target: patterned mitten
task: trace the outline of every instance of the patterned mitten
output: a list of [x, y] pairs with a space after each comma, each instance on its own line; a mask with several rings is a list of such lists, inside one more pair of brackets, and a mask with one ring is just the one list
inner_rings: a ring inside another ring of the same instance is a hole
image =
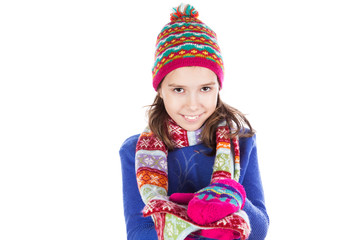
[[194, 198], [189, 201], [187, 213], [190, 218], [199, 225], [203, 225], [214, 222], [223, 218], [243, 208], [245, 202], [246, 194], [244, 189], [242, 185], [235, 180], [227, 179], [223, 179], [211, 184], [207, 187], [202, 189], [195, 194]]
[[[240, 237], [238, 233], [234, 231], [227, 229], [207, 229], [205, 230], [201, 230], [200, 235], [207, 238], [223, 240], [231, 240], [236, 239]], [[195, 193], [174, 193], [170, 196], [169, 200], [179, 204], [186, 205], [195, 197]], [[245, 199], [245, 192], [242, 186], [234, 181], [230, 180], [230, 184], [233, 184], [240, 189], [241, 196]], [[189, 237], [184, 240], [190, 240], [194, 238]], [[242, 208], [244, 203], [243, 201], [241, 208]], [[204, 189], [200, 190], [203, 191]]]

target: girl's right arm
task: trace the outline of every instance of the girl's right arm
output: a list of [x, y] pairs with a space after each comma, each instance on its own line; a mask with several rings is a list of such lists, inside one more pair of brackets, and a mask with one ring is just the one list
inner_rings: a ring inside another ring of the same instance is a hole
[[143, 217], [142, 210], [145, 206], [141, 198], [138, 188], [136, 179], [135, 166], [135, 153], [136, 145], [139, 135], [137, 135], [127, 139], [123, 144], [120, 150], [120, 156], [122, 172], [123, 190], [123, 200], [125, 220], [126, 221], [127, 237], [128, 240], [154, 240], [158, 239], [155, 229], [154, 224], [151, 217]]

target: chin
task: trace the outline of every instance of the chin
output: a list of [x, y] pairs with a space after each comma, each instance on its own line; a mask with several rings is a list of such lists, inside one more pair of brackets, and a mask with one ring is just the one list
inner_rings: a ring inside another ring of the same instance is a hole
[[199, 129], [201, 127], [184, 127], [182, 128], [188, 131], [195, 131]]

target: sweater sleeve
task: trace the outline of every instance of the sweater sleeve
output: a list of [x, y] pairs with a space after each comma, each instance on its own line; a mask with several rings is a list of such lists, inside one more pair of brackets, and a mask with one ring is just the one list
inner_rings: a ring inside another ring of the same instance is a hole
[[145, 206], [141, 198], [138, 188], [136, 179], [135, 166], [135, 152], [137, 140], [139, 135], [131, 137], [125, 141], [120, 149], [120, 157], [122, 173], [123, 193], [123, 199], [125, 222], [126, 222], [127, 238], [129, 240], [157, 240], [157, 235], [155, 229], [154, 224], [151, 217], [143, 217], [142, 210]]
[[240, 139], [242, 143], [240, 148], [241, 154], [241, 172], [242, 170], [240, 181], [244, 187], [247, 196], [244, 208], [243, 210], [247, 213], [250, 221], [251, 228], [251, 232], [248, 240], [264, 240], [267, 234], [269, 223], [269, 217], [268, 217], [265, 205], [264, 194], [259, 168], [258, 162], [256, 142], [256, 136], [254, 135], [253, 137]]

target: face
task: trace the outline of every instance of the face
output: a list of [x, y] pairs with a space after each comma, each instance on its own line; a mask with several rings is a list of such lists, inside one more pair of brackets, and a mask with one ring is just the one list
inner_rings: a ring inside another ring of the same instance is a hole
[[161, 84], [161, 87], [158, 91], [162, 99], [163, 99], [166, 110], [170, 117], [180, 126], [184, 129], [190, 131], [194, 131], [200, 128], [216, 108], [219, 90], [219, 85], [216, 74], [207, 68], [201, 67], [182, 67], [170, 72], [164, 79]]

